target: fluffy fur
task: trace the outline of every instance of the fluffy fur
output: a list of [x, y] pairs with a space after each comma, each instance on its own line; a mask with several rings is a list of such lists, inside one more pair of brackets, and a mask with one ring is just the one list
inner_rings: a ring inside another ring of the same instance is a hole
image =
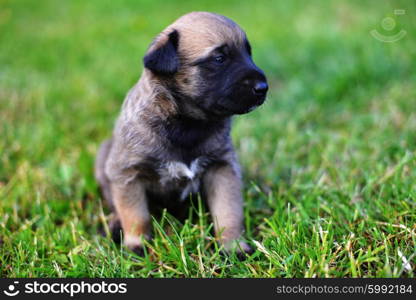
[[131, 250], [141, 250], [142, 239], [151, 237], [149, 205], [158, 199], [168, 199], [172, 201], [180, 201], [192, 193], [199, 192], [208, 203], [218, 238], [227, 250], [250, 252], [250, 248], [243, 240], [243, 202], [241, 194], [241, 174], [230, 136], [232, 114], [247, 113], [264, 102], [267, 90], [267, 82], [263, 72], [252, 62], [250, 45], [245, 34], [238, 25], [226, 17], [206, 12], [194, 12], [180, 18], [158, 35], [149, 48], [144, 58], [145, 68], [139, 81], [126, 96], [111, 139], [104, 142], [97, 156], [96, 177], [104, 196], [115, 210], [115, 219], [111, 224], [121, 224], [124, 236], [124, 242]]

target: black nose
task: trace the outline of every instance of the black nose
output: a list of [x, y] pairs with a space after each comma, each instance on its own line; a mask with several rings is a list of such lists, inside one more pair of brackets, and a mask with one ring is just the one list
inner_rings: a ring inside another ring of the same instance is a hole
[[268, 90], [268, 86], [267, 82], [263, 81], [257, 81], [254, 86], [253, 89], [253, 93], [256, 95], [262, 96], [266, 94]]

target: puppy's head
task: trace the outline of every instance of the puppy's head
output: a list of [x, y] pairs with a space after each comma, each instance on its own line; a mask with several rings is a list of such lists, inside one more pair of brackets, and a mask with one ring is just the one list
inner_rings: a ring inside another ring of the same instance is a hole
[[183, 105], [193, 106], [208, 114], [224, 116], [247, 113], [263, 103], [266, 97], [268, 86], [264, 73], [254, 63], [251, 56], [251, 47], [243, 30], [235, 23], [226, 17], [211, 13], [203, 12], [194, 12], [183, 16], [163, 31], [151, 45], [144, 59], [144, 65], [151, 73], [154, 78], [164, 84], [177, 99], [181, 99]]

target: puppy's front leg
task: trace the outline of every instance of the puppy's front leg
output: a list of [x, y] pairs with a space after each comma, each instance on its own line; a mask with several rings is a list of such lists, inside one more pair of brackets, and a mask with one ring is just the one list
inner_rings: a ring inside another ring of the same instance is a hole
[[214, 223], [216, 233], [220, 241], [224, 246], [227, 251], [233, 251], [251, 253], [252, 249], [245, 242], [241, 240], [243, 231], [243, 204], [241, 192], [241, 180], [237, 170], [228, 164], [226, 166], [214, 167], [207, 171], [204, 177], [204, 193], [207, 200]]
[[120, 219], [124, 235], [124, 244], [130, 249], [139, 254], [142, 252], [142, 238], [146, 239], [150, 238], [150, 216], [148, 208], [145, 190], [142, 184], [136, 180], [135, 180], [126, 184], [113, 183], [111, 187], [113, 198], [115, 208]]

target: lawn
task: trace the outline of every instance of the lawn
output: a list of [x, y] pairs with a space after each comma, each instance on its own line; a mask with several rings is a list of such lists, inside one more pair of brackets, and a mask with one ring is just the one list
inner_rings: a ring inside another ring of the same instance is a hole
[[[412, 1], [173, 1], [146, 0], [142, 1], [44, 1], [0, 0], [0, 277], [414, 277], [416, 273], [416, 24], [416, 4]], [[244, 261], [220, 254], [205, 205], [196, 199], [186, 221], [180, 222], [167, 213], [153, 220], [154, 240], [148, 243], [144, 257], [138, 257], [98, 233], [105, 225], [108, 212], [102, 205], [93, 174], [93, 161], [100, 142], [109, 136], [126, 92], [140, 77], [143, 54], [154, 36], [177, 17], [192, 10], [205, 10], [221, 13], [233, 19], [245, 29], [253, 47], [254, 60], [267, 74], [271, 87], [267, 102], [254, 113], [234, 118], [233, 138], [244, 172], [244, 189], [247, 238], [258, 250]], [[401, 40], [389, 43], [379, 41], [369, 33], [374, 29], [388, 37], [404, 29], [407, 33]], [[396, 27], [388, 32], [382, 22], [388, 16], [396, 21]], [[406, 14], [394, 15], [394, 9], [404, 9]]]

